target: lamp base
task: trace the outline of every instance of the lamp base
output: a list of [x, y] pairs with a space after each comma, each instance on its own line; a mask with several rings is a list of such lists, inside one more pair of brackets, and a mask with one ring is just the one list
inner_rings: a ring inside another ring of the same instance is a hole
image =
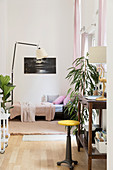
[[98, 98], [95, 99], [98, 101], [106, 101], [108, 99], [102, 96]]

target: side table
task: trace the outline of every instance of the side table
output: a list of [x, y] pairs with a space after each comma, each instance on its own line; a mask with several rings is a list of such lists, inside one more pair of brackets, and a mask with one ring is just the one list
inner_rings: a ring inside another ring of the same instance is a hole
[[80, 151], [80, 150], [81, 144], [87, 153], [88, 155], [88, 170], [91, 170], [92, 168], [92, 159], [105, 159], [107, 158], [107, 154], [103, 153], [99, 153], [99, 152], [96, 148], [92, 148], [92, 109], [99, 109], [100, 113], [99, 111], [99, 126], [101, 127], [102, 111], [102, 109], [106, 109], [106, 101], [98, 101], [90, 99], [90, 100], [85, 98], [84, 96], [79, 96], [78, 105], [78, 121], [80, 121], [81, 111], [81, 105], [84, 105], [82, 106], [88, 108], [89, 112], [89, 132], [88, 143], [84, 136], [85, 135], [80, 133], [81, 129], [80, 131], [80, 126], [79, 124], [78, 131], [78, 151]]

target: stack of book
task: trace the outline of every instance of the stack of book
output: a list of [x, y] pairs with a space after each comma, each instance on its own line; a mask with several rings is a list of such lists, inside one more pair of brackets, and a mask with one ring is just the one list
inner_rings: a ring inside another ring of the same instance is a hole
[[107, 153], [107, 133], [104, 131], [98, 132], [100, 131], [96, 132], [95, 139], [95, 143], [97, 150], [101, 153]]

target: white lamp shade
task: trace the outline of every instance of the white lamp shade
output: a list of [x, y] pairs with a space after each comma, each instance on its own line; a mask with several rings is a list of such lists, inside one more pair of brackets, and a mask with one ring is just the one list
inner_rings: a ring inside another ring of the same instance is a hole
[[40, 48], [38, 50], [37, 48], [36, 55], [37, 59], [47, 58], [46, 57], [48, 56], [45, 50], [46, 49]]
[[89, 63], [106, 63], [106, 47], [104, 46], [97, 46], [95, 47], [91, 47], [89, 51]]

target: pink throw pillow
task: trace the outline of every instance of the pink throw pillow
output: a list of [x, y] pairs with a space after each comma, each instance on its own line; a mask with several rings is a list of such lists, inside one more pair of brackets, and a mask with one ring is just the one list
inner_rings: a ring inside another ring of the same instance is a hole
[[61, 104], [65, 98], [67, 96], [59, 96], [55, 101], [54, 99], [53, 104]]
[[64, 100], [63, 102], [64, 106], [70, 101], [70, 93]]

